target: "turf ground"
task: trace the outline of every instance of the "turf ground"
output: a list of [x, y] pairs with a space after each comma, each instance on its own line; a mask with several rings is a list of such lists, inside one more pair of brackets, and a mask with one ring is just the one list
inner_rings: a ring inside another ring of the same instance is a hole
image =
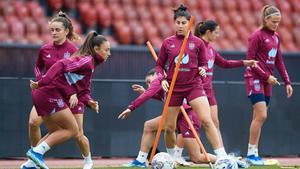
[[[94, 169], [124, 169], [124, 167], [118, 167], [124, 164], [129, 162], [133, 159], [131, 158], [103, 158], [95, 157], [93, 158], [94, 164]], [[83, 163], [82, 159], [71, 159], [51, 158], [47, 158], [46, 160], [46, 164], [52, 169], [82, 169], [82, 163]], [[276, 159], [280, 162], [280, 167], [278, 166], [271, 166], [251, 167], [248, 169], [300, 169], [300, 158], [298, 157], [276, 157], [271, 159]], [[24, 158], [13, 158], [9, 159], [0, 159], [0, 169], [18, 169], [22, 163], [26, 161], [26, 159]], [[206, 165], [200, 164], [202, 165], [198, 165], [190, 167], [179, 167], [176, 169], [189, 169], [187, 168], [196, 169], [209, 169], [208, 165]], [[130, 169], [141, 169], [139, 168], [127, 168]], [[266, 159], [270, 159], [268, 158], [263, 158]]]
[[[251, 167], [248, 169], [280, 169], [283, 167], [276, 166], [265, 166], [261, 167], [255, 166], [256, 167]], [[195, 169], [211, 169], [207, 167], [179, 167], [175, 169], [186, 169], [190, 168]], [[93, 168], [96, 169], [124, 169], [124, 167], [112, 167], [106, 168], [108, 167], [104, 168], [106, 167], [102, 167], [98, 168]], [[294, 169], [298, 168], [299, 169], [299, 167], [284, 167], [282, 168], [285, 169]], [[140, 168], [135, 168], [131, 167], [133, 168], [127, 168], [130, 169], [142, 169]], [[62, 168], [65, 169], [67, 168]], [[73, 167], [72, 169], [74, 169]]]

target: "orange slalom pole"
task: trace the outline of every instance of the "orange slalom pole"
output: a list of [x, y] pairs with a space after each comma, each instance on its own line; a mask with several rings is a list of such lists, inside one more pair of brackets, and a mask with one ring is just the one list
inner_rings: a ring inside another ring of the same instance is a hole
[[187, 31], [186, 31], [182, 46], [181, 47], [179, 55], [177, 64], [176, 65], [174, 74], [172, 78], [171, 84], [169, 89], [165, 104], [163, 109], [162, 116], [161, 120], [160, 120], [158, 129], [154, 142], [150, 158], [150, 160], [151, 162], [154, 156], [155, 152], [155, 151], [158, 145], [159, 137], [160, 139], [161, 132], [166, 116], [168, 107], [171, 97], [175, 84], [179, 70], [180, 65], [186, 46], [191, 27], [194, 19], [194, 16], [191, 16], [190, 20], [187, 27]]
[[196, 140], [200, 147], [200, 148], [202, 151], [208, 163], [211, 163], [210, 159], [200, 139], [197, 133], [190, 120], [184, 108], [183, 107], [182, 105], [180, 108], [180, 109], [185, 119], [189, 126], [192, 131], [193, 135], [194, 135]]
[[[208, 163], [210, 163], [211, 162], [209, 156], [208, 156], [206, 151], [196, 131], [194, 128], [194, 127], [191, 122], [183, 106], [181, 106], [180, 109], [182, 113], [183, 114], [185, 119], [192, 131], [193, 135], [194, 135], [196, 140]], [[158, 57], [155, 52], [154, 49], [149, 41], [146, 42], [146, 43], [151, 53], [154, 60], [157, 61]]]
[[158, 57], [155, 52], [153, 47], [149, 41], [146, 42], [146, 43], [151, 53], [153, 58], [155, 61], [156, 62], [158, 58]]

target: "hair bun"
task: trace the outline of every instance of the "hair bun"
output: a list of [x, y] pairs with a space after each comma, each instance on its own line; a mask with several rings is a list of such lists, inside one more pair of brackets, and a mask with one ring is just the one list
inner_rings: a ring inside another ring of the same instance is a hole
[[95, 37], [99, 35], [98, 34], [95, 30], [93, 33], [94, 38]]
[[187, 11], [188, 8], [182, 4], [178, 7], [179, 8], [176, 10], [180, 11], [178, 10], [183, 11]]
[[59, 18], [60, 17], [65, 17], [66, 18], [67, 17], [65, 13], [61, 11], [58, 13]]

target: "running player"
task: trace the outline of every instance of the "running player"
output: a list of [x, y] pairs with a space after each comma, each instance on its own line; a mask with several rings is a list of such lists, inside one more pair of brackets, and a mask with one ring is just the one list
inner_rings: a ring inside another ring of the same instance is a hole
[[[50, 20], [49, 25], [53, 42], [43, 45], [40, 50], [34, 71], [37, 80], [41, 79], [44, 73], [57, 61], [65, 58], [69, 58], [77, 49], [75, 45], [69, 41], [75, 41], [79, 39], [79, 37], [74, 31], [73, 25], [69, 17], [64, 12], [59, 12], [54, 18]], [[91, 158], [89, 142], [87, 138], [83, 133], [83, 129], [82, 128], [84, 107], [83, 103], [80, 102], [75, 105], [74, 106], [74, 102], [77, 98], [74, 99], [75, 95], [71, 97], [70, 104], [68, 100], [67, 102], [70, 106], [72, 112], [78, 124], [80, 134], [76, 137], [76, 141], [81, 151], [84, 158], [84, 168], [87, 169], [91, 168], [93, 163]], [[43, 122], [41, 117], [38, 116], [35, 108], [33, 105], [29, 118], [29, 137], [32, 148], [33, 146], [34, 148], [41, 139], [41, 133], [40, 126]], [[31, 159], [22, 164], [20, 168], [22, 169], [33, 168], [37, 168]]]
[[[80, 101], [86, 105], [88, 105], [98, 112], [98, 102], [93, 100], [90, 95], [90, 83], [93, 70], [95, 66], [107, 59], [110, 54], [110, 46], [106, 38], [94, 32], [90, 32], [85, 41], [76, 54], [72, 57], [68, 59], [64, 59], [56, 62], [38, 82], [31, 81], [30, 87], [35, 90], [32, 91], [33, 102], [39, 116], [41, 116], [48, 130], [49, 134], [41, 140], [38, 145], [27, 152], [27, 156], [42, 168], [48, 168], [45, 164], [43, 158], [43, 154], [48, 151], [51, 147], [61, 143], [69, 139], [78, 135], [78, 127], [74, 116], [69, 116], [71, 112], [66, 103], [64, 97], [74, 95], [72, 94], [77, 94]], [[75, 120], [75, 125], [73, 124]]]

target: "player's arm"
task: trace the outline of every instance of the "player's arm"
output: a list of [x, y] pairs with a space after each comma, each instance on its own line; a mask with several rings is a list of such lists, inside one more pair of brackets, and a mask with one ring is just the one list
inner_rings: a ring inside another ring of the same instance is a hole
[[36, 79], [36, 80], [40, 80], [41, 79], [43, 75], [44, 63], [42, 59], [43, 55], [43, 53], [42, 48], [39, 52], [35, 67], [34, 68], [34, 72]]
[[164, 41], [159, 51], [158, 60], [157, 59], [155, 69], [159, 77], [165, 77], [164, 74], [165, 74], [164, 71], [165, 71], [164, 68], [168, 58], [166, 43], [166, 41]]
[[153, 97], [159, 92], [162, 90], [160, 83], [160, 81], [156, 78], [151, 84], [149, 88], [137, 98], [133, 101], [130, 104], [127, 109], [126, 109], [117, 117], [120, 119], [124, 119], [128, 117], [131, 113], [133, 111], [144, 103], [148, 100]]
[[278, 70], [279, 73], [284, 82], [285, 83], [287, 96], [288, 98], [292, 96], [293, 92], [293, 88], [292, 88], [290, 79], [286, 69], [285, 65], [283, 61], [282, 54], [280, 48], [280, 43], [278, 49], [278, 50], [275, 62], [275, 65]]
[[64, 65], [59, 61], [57, 62], [53, 65], [51, 67], [43, 77], [42, 75], [42, 78], [37, 82], [37, 86], [40, 87], [45, 86], [47, 85], [57, 77], [57, 75], [63, 73], [64, 67]]
[[218, 52], [215, 52], [216, 57], [215, 58], [215, 64], [220, 67], [223, 68], [233, 68], [240, 67], [244, 66], [244, 61], [242, 60], [227, 60], [222, 57]]

